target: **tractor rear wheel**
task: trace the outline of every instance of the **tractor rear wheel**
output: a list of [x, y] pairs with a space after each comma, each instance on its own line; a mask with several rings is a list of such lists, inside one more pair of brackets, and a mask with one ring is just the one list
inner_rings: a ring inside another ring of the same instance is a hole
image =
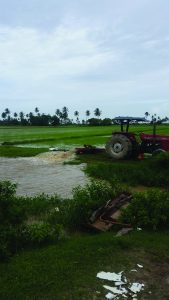
[[128, 139], [125, 135], [119, 134], [114, 134], [108, 142], [107, 141], [106, 147], [106, 151], [110, 157], [117, 160], [119, 159], [123, 159], [128, 158], [131, 156], [132, 152], [132, 143], [129, 138]]

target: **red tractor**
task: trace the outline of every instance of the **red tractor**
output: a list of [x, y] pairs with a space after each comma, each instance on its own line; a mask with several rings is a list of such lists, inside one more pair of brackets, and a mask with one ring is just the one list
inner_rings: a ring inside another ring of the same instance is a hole
[[138, 157], [138, 155], [146, 153], [156, 154], [162, 152], [169, 151], [169, 135], [156, 135], [156, 125], [154, 121], [153, 128], [153, 134], [144, 134], [146, 133], [136, 134], [129, 131], [129, 126], [131, 122], [133, 123], [144, 122], [147, 120], [144, 118], [122, 117], [118, 117], [113, 119], [116, 123], [121, 125], [121, 132], [112, 132], [112, 136], [106, 145], [106, 151], [110, 157], [117, 160], [120, 159], [130, 158], [134, 158]]

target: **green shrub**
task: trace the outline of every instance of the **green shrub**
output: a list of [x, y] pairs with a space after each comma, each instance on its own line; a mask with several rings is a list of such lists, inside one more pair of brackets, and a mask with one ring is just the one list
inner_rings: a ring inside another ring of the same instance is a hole
[[36, 224], [33, 224], [25, 227], [22, 233], [22, 236], [25, 243], [30, 246], [35, 246], [49, 243], [53, 242], [58, 241], [62, 228], [62, 226], [58, 225], [52, 226], [48, 223], [41, 223]]
[[28, 197], [20, 197], [16, 196], [16, 185], [6, 181], [0, 183], [0, 259], [2, 260], [6, 259], [11, 255], [16, 252], [23, 247], [33, 245], [40, 245], [49, 242], [57, 240], [60, 231], [60, 227], [55, 221], [55, 225], [44, 223], [42, 224], [26, 225], [26, 222], [28, 218], [36, 217], [38, 222], [40, 217], [45, 220], [50, 213], [53, 209], [60, 201], [57, 196], [48, 196], [43, 194], [32, 198]]
[[21, 224], [25, 221], [26, 217], [26, 211], [22, 204], [19, 200], [15, 195], [16, 191], [16, 184], [13, 184], [7, 181], [1, 182], [0, 183], [0, 225], [6, 225], [13, 226]]
[[23, 223], [26, 219], [26, 212], [22, 205], [19, 201], [15, 194], [16, 192], [16, 184], [13, 184], [7, 181], [3, 181], [1, 182], [0, 183], [0, 246], [0, 259], [5, 259], [9, 257], [13, 252], [17, 251], [20, 242], [19, 241], [20, 234]]
[[33, 216], [38, 217], [48, 215], [51, 210], [59, 204], [61, 200], [60, 199], [57, 195], [54, 195], [50, 196], [43, 193], [44, 194], [40, 194], [33, 197], [19, 197], [20, 201], [22, 201], [22, 204], [25, 208], [27, 212], [28, 216]]
[[169, 228], [169, 193], [165, 191], [156, 190], [152, 190], [144, 193], [135, 193], [133, 197], [133, 199], [130, 204], [123, 212], [122, 216], [122, 220], [125, 222], [130, 223], [134, 226], [140, 226], [144, 228], [159, 229], [164, 227], [165, 228]]
[[[93, 211], [97, 209], [119, 193], [122, 189], [116, 180], [113, 185], [105, 181], [98, 180], [94, 180], [89, 184], [84, 187], [78, 186], [73, 191], [73, 199], [63, 201], [59, 208], [59, 212], [54, 212], [57, 222], [61, 222], [62, 221], [65, 226], [70, 229], [77, 229], [82, 228], [88, 224], [89, 218], [93, 212]], [[50, 220], [53, 218], [52, 215]]]
[[10, 183], [12, 182], [6, 181], [0, 181], [0, 198], [4, 197], [8, 197], [6, 198], [14, 196], [16, 192], [16, 186], [18, 185], [14, 184]]

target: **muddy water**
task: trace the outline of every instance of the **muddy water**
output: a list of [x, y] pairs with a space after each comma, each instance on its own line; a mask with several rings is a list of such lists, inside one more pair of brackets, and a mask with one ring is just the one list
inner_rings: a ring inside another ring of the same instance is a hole
[[84, 165], [63, 165], [63, 162], [59, 158], [53, 159], [58, 154], [49, 154], [49, 158], [47, 155], [44, 159], [45, 155], [41, 157], [25, 158], [0, 158], [0, 180], [9, 180], [18, 184], [17, 191], [17, 195], [27, 195], [31, 196], [43, 192], [48, 194], [52, 194], [56, 193], [64, 197], [70, 197], [71, 195], [72, 188], [78, 185], [85, 185], [88, 180], [83, 171]]

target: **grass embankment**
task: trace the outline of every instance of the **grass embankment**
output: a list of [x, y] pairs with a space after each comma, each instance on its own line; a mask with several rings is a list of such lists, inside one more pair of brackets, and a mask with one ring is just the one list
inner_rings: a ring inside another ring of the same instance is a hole
[[[145, 289], [143, 298], [139, 296], [138, 299], [148, 299], [157, 300], [168, 299], [169, 292], [168, 279], [169, 255], [168, 247], [169, 245], [169, 237], [168, 233], [160, 232], [153, 233], [145, 232], [136, 232], [122, 238], [115, 238], [111, 232], [98, 235], [75, 237], [70, 240], [60, 242], [56, 245], [34, 250], [26, 251], [16, 256], [7, 264], [1, 264], [0, 281], [0, 299], [9, 300], [15, 299], [19, 300], [26, 299], [51, 299], [81, 300], [98, 299], [105, 299], [106, 290], [103, 289], [103, 284], [107, 284], [111, 286], [111, 282], [104, 281], [96, 278], [96, 274], [100, 271], [119, 272], [122, 270], [126, 271], [127, 277], [131, 280], [145, 283]], [[131, 269], [136, 268], [137, 263], [141, 264], [145, 267], [137, 272], [130, 273]], [[102, 294], [97, 294], [98, 290]], [[148, 294], [150, 290], [153, 294]]]
[[[85, 171], [90, 177], [98, 179], [103, 179], [108, 181], [111, 183], [115, 178], [121, 183], [128, 186], [134, 186], [157, 187], [168, 188], [169, 184], [169, 177], [168, 173], [169, 161], [169, 157], [167, 154], [163, 156], [153, 157], [149, 156], [143, 160], [133, 160], [115, 161], [109, 158], [105, 152], [100, 154], [82, 155], [77, 156], [75, 162], [76, 164], [85, 163], [87, 164]], [[71, 162], [73, 165], [74, 161]]]
[[41, 153], [46, 152], [46, 148], [30, 148], [24, 147], [6, 146], [0, 146], [0, 156], [3, 157], [12, 157], [16, 158], [17, 157], [31, 157], [37, 155]]

